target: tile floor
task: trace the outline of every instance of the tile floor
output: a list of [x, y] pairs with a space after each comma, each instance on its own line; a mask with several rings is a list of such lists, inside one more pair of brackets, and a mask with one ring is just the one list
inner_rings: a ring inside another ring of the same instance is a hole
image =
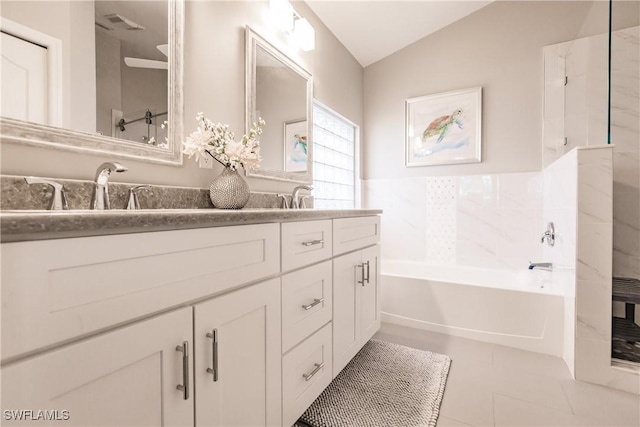
[[481, 342], [385, 323], [374, 338], [448, 355], [453, 359], [438, 422], [438, 427], [455, 426], [640, 426], [640, 397], [624, 392], [573, 380], [563, 360], [559, 358]]

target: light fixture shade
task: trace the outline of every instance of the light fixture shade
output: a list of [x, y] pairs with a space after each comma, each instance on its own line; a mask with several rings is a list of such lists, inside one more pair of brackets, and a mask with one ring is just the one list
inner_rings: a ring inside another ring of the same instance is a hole
[[294, 36], [300, 48], [304, 51], [309, 51], [315, 49], [315, 30], [311, 25], [306, 18], [300, 18], [295, 21], [294, 28]]
[[287, 0], [270, 0], [270, 13], [275, 25], [281, 30], [287, 33], [291, 33], [293, 30], [294, 22], [294, 10], [292, 4]]

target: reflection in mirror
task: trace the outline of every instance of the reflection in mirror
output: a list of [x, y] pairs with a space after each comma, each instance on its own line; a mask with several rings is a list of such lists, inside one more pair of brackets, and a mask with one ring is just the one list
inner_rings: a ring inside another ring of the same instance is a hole
[[96, 89], [96, 110], [97, 130], [100, 134], [153, 145], [166, 144], [166, 133], [161, 125], [167, 120], [168, 84], [168, 9], [166, 0], [149, 2], [112, 0], [95, 2]]
[[274, 179], [311, 183], [311, 162], [312, 150], [311, 125], [312, 77], [308, 72], [247, 27], [247, 80], [247, 128], [260, 117], [266, 122], [261, 139], [261, 153], [262, 161], [260, 167], [247, 174]]
[[3, 142], [10, 142], [52, 146], [77, 151], [96, 151], [164, 163], [181, 164], [180, 142], [182, 119], [182, 71], [181, 67], [183, 7], [183, 0], [147, 1], [117, 0], [36, 1], [2, 1], [2, 103], [0, 110]]

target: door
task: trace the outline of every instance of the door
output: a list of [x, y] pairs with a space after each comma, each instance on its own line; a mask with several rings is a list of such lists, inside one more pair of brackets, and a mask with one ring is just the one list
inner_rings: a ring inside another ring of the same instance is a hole
[[360, 313], [361, 329], [361, 347], [377, 332], [380, 327], [380, 311], [381, 306], [379, 290], [379, 285], [380, 265], [379, 261], [380, 257], [380, 247], [377, 245], [362, 250], [362, 259], [365, 266], [366, 279], [364, 285], [360, 287], [361, 295]]
[[361, 294], [358, 288], [362, 284], [356, 283], [362, 280], [362, 270], [359, 266], [362, 260], [362, 252], [358, 251], [334, 259], [333, 318], [333, 378], [339, 373], [360, 349], [360, 324], [358, 317], [360, 310], [360, 302]]
[[1, 64], [0, 68], [1, 92], [0, 116], [44, 124], [48, 124], [48, 104], [47, 49], [43, 47], [6, 33], [1, 32]]
[[[193, 425], [193, 410], [191, 361], [192, 315], [191, 307], [180, 310], [75, 343], [2, 368], [2, 408], [5, 425], [26, 425], [58, 423], [67, 426], [184, 426]], [[183, 343], [187, 348], [187, 364], [183, 358]], [[178, 385], [187, 387], [188, 394], [178, 389]], [[47, 411], [38, 415], [37, 410]], [[22, 424], [14, 419], [23, 419]]]
[[260, 426], [281, 424], [281, 336], [280, 303], [280, 279], [274, 279], [214, 298], [195, 307], [195, 324], [196, 360], [195, 370], [196, 392], [196, 426]]

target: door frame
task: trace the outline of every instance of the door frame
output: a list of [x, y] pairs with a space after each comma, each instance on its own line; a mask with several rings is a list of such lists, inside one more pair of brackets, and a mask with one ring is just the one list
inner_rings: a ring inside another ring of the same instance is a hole
[[62, 126], [62, 50], [62, 41], [49, 35], [36, 30], [8, 19], [4, 17], [0, 17], [0, 31], [34, 44], [44, 47], [47, 51], [47, 81], [48, 85], [47, 92], [48, 98], [47, 102], [48, 110], [47, 125], [58, 127]]

